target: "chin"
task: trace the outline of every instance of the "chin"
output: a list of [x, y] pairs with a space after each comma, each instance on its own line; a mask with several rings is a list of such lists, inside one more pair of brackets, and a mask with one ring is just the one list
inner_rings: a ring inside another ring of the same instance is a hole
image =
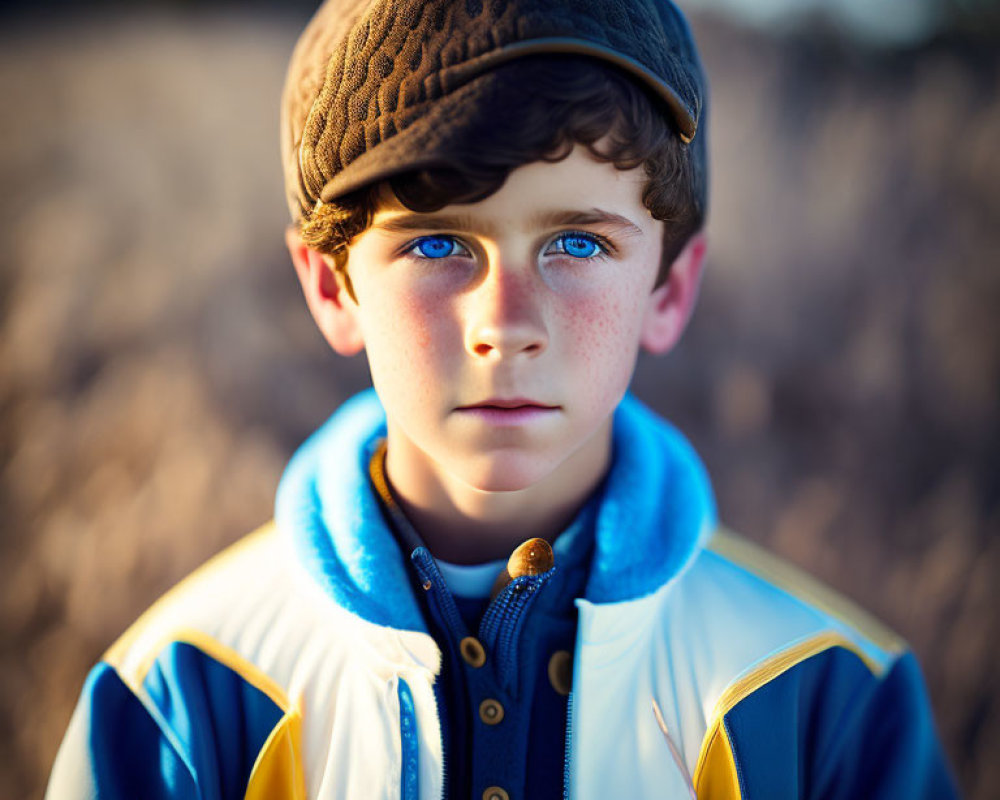
[[549, 465], [536, 455], [532, 456], [521, 454], [502, 454], [488, 456], [460, 470], [455, 470], [455, 474], [460, 474], [469, 486], [482, 492], [513, 492], [525, 490], [544, 480], [550, 473]]

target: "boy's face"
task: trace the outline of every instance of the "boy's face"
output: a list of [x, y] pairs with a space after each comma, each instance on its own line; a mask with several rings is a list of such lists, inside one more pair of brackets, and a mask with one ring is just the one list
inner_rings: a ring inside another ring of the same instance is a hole
[[488, 492], [526, 489], [561, 471], [561, 482], [603, 472], [609, 460], [611, 414], [629, 385], [639, 349], [655, 314], [654, 282], [658, 272], [664, 223], [653, 219], [640, 201], [644, 170], [619, 171], [611, 164], [597, 161], [579, 144], [567, 158], [556, 163], [536, 162], [515, 169], [498, 192], [475, 204], [451, 205], [431, 214], [415, 214], [389, 196], [374, 217], [372, 226], [352, 242], [346, 267], [358, 304], [339, 293], [344, 312], [352, 316], [369, 361], [374, 386], [387, 413], [390, 469], [411, 469]]

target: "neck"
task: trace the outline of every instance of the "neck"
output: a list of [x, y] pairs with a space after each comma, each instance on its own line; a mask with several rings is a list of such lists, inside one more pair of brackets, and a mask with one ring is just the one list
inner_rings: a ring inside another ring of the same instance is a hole
[[552, 542], [570, 523], [602, 480], [610, 463], [611, 419], [543, 479], [523, 489], [511, 491], [482, 491], [422, 459], [413, 457], [412, 446], [400, 436], [394, 437], [391, 425], [387, 439], [386, 474], [401, 508], [435, 557], [455, 564], [474, 564], [508, 557], [515, 547], [530, 538], [540, 537]]

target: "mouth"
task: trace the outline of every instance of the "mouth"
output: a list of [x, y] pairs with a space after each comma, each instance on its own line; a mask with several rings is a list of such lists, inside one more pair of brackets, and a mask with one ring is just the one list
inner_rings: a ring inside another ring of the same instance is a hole
[[463, 417], [476, 419], [480, 422], [491, 426], [504, 427], [528, 425], [549, 418], [561, 410], [561, 406], [542, 403], [528, 398], [492, 398], [482, 402], [458, 407], [456, 411]]
[[492, 398], [479, 403], [463, 406], [459, 406], [456, 410], [463, 411], [481, 409], [491, 409], [504, 411], [519, 410], [558, 410], [561, 406], [544, 404], [528, 398]]

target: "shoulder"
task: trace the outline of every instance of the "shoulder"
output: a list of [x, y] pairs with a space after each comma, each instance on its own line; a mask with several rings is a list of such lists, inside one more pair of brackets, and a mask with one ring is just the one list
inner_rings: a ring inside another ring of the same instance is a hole
[[[825, 646], [839, 646], [854, 652], [874, 673], [882, 673], [908, 646], [898, 635], [861, 607], [802, 570], [725, 527], [719, 527], [713, 532], [686, 577], [688, 591], [701, 592], [713, 587], [711, 602], [706, 607], [706, 625], [719, 635], [730, 637], [735, 626], [747, 632], [749, 640], [756, 640], [762, 646], [780, 647], [793, 644], [802, 652]], [[814, 642], [811, 646], [804, 643], [803, 637]]]
[[878, 693], [889, 675], [908, 652], [907, 643], [864, 609], [793, 565], [724, 527], [713, 533], [671, 593], [668, 627], [672, 638], [683, 638], [691, 650], [692, 667], [697, 671], [696, 685], [688, 689], [699, 697], [704, 732], [693, 776], [699, 790], [721, 785], [731, 787], [737, 779], [754, 785], [783, 786], [790, 779], [789, 763], [816, 767], [833, 748], [851, 707]]
[[[576, 601], [580, 613], [579, 668], [574, 676], [574, 720], [591, 731], [591, 748], [624, 760], [638, 750], [656, 754], [658, 764], [679, 763], [700, 796], [724, 798], [747, 796], [803, 796], [802, 787], [816, 784], [800, 770], [824, 764], [842, 741], [841, 730], [850, 718], [850, 711], [882, 697], [897, 664], [905, 665], [903, 641], [861, 609], [808, 576], [729, 531], [708, 532], [683, 570], [653, 593], [630, 601], [603, 603]], [[631, 737], [606, 721], [624, 714], [638, 722]], [[608, 779], [594, 771], [586, 779], [600, 782]], [[760, 772], [770, 766], [775, 774]]]
[[102, 662], [112, 667], [127, 686], [141, 694], [152, 673], [183, 650], [197, 653], [199, 659], [224, 666], [263, 691], [284, 698], [301, 690], [293, 678], [302, 673], [297, 667], [304, 654], [322, 651], [324, 663], [332, 669], [351, 652], [356, 657], [365, 653], [365, 623], [336, 604], [305, 570], [289, 538], [271, 521], [210, 559], [156, 601], [105, 653]]
[[181, 794], [194, 796], [207, 775], [216, 774], [224, 791], [242, 795], [249, 781], [266, 781], [272, 772], [289, 766], [288, 753], [296, 753], [302, 715], [279, 661], [268, 655], [275, 611], [292, 596], [280, 543], [273, 525], [265, 526], [214, 557], [158, 600], [112, 646], [88, 676], [53, 769], [48, 797], [106, 796], [111, 798], [143, 796], [168, 778]]
[[[163, 780], [171, 780], [184, 796], [195, 796], [196, 788], [224, 779], [227, 796], [274, 796], [273, 786], [282, 785], [281, 797], [302, 797], [305, 785], [322, 783], [330, 741], [330, 720], [345, 719], [344, 730], [360, 730], [362, 718], [372, 738], [384, 734], [384, 696], [402, 669], [431, 673], [421, 660], [434, 661], [426, 635], [368, 623], [338, 604], [310, 574], [288, 534], [271, 522], [206, 562], [157, 601], [114, 643], [87, 678], [53, 773], [49, 796], [139, 797]], [[98, 787], [93, 794], [79, 793], [79, 786]], [[345, 696], [352, 698], [346, 708], [339, 700]]]
[[[871, 792], [878, 796], [952, 796], [919, 666], [905, 641], [862, 608], [799, 569], [731, 531], [721, 528], [710, 538], [677, 589], [683, 601], [702, 634], [701, 657], [712, 685], [702, 695], [705, 729], [693, 777], [699, 790], [743, 789], [766, 786], [778, 796], [797, 793], [804, 785], [866, 795]], [[922, 758], [926, 763], [918, 769], [905, 763]], [[937, 795], [928, 786], [941, 788]]]
[[[270, 522], [217, 554], [178, 583], [143, 613], [107, 651], [102, 660], [117, 670], [126, 684], [133, 687], [141, 685], [153, 662], [171, 644], [184, 642], [222, 657], [225, 649], [234, 649], [235, 629], [245, 629], [288, 589], [281, 543], [274, 525]], [[235, 661], [231, 653], [225, 660]]]
[[720, 527], [713, 533], [674, 586], [668, 587], [661, 605], [665, 634], [674, 644], [687, 650], [700, 676], [699, 685], [707, 718], [717, 717], [788, 670], [823, 653], [836, 650], [862, 666], [865, 672], [878, 679], [907, 649], [906, 642], [859, 606], [794, 566], [731, 531]]

